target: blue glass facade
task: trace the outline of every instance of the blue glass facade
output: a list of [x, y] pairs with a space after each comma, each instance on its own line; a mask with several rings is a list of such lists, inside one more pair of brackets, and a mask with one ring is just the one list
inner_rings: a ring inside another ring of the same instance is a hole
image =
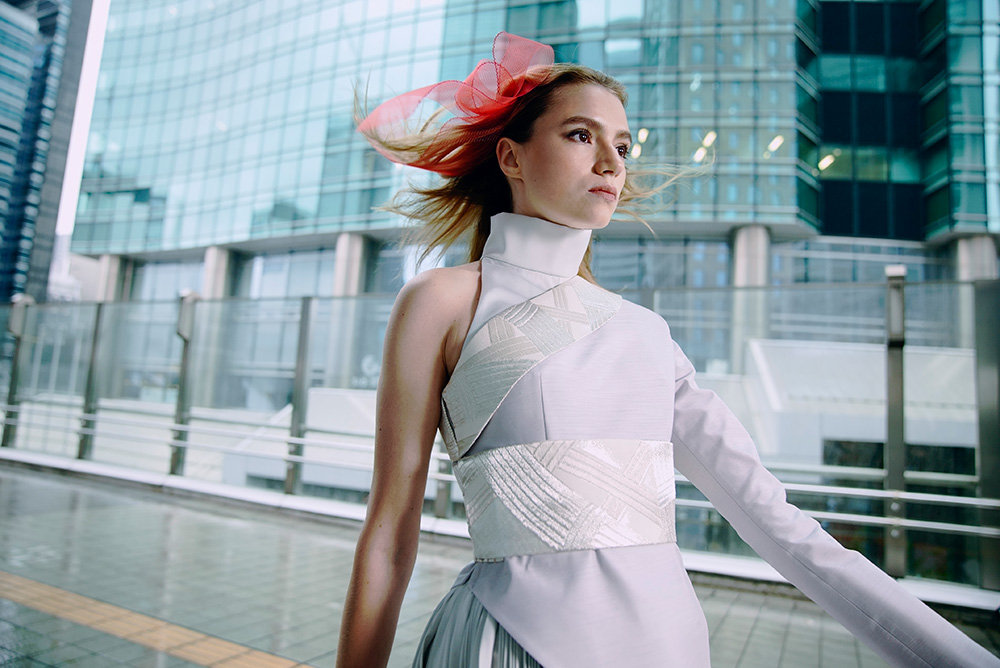
[[20, 236], [20, 219], [22, 211], [17, 202], [23, 198], [23, 163], [20, 158], [22, 137], [30, 133], [33, 125], [27, 113], [32, 82], [34, 50], [38, 34], [38, 23], [33, 15], [5, 4], [0, 4], [0, 297], [9, 298], [15, 283], [23, 280], [27, 272], [27, 260], [17, 258], [9, 249], [15, 247]]
[[[46, 299], [49, 269], [53, 250], [56, 224], [83, 52], [90, 16], [90, 0], [22, 0], [0, 7], [6, 16], [20, 15], [32, 24], [30, 43], [10, 32], [11, 22], [4, 23], [5, 38], [0, 51], [6, 55], [2, 71], [4, 86], [20, 86], [27, 75], [27, 92], [19, 104], [22, 116], [16, 139], [16, 156], [8, 192], [3, 198], [6, 209], [3, 231], [0, 237], [0, 300], [9, 300], [12, 295], [25, 293], [40, 301]], [[9, 121], [18, 112], [7, 98], [3, 112]]]
[[[399, 225], [370, 210], [388, 196], [390, 184], [374, 175], [375, 156], [353, 132], [354, 87], [360, 84], [374, 98], [437, 77], [444, 3], [412, 3], [379, 13], [375, 3], [176, 2], [155, 3], [112, 1], [73, 247], [83, 253], [133, 253], [194, 249], [221, 244], [237, 246], [261, 239], [276, 240], [268, 249], [302, 245], [287, 238], [335, 234], [343, 230]], [[397, 51], [388, 54], [384, 45], [390, 32]]]
[[821, 212], [825, 234], [920, 240], [998, 231], [1000, 198], [997, 182], [998, 44], [996, 3], [943, 0], [924, 2], [820, 1], [820, 53], [816, 69], [821, 89], [821, 143], [814, 172], [822, 179]]
[[[943, 231], [995, 232], [986, 193], [997, 190], [995, 109], [982, 100], [996, 98], [996, 32], [982, 13], [960, 13], [961, 2], [854, 2], [850, 0], [559, 0], [547, 3], [504, 0], [249, 1], [112, 0], [72, 247], [76, 253], [120, 257], [129, 267], [117, 292], [138, 298], [137, 284], [202, 260], [208, 247], [224, 248], [229, 264], [224, 295], [255, 295], [248, 278], [264, 266], [295, 265], [302, 252], [319, 253], [310, 277], [286, 281], [287, 295], [309, 283], [320, 297], [338, 292], [326, 278], [335, 274], [337, 238], [345, 232], [365, 237], [363, 291], [392, 292], [412, 270], [412, 251], [395, 249], [405, 221], [374, 209], [409, 180], [428, 178], [379, 157], [353, 130], [355, 96], [372, 102], [440, 79], [463, 78], [490, 50], [494, 34], [503, 29], [553, 45], [558, 60], [577, 61], [606, 71], [623, 81], [632, 93], [628, 111], [637, 138], [634, 163], [666, 161], [705, 166], [705, 176], [679, 185], [647, 217], [653, 232], [621, 221], [601, 233], [594, 251], [599, 281], [621, 289], [711, 286], [732, 283], [733, 230], [750, 225], [766, 227], [775, 257], [763, 264], [779, 266], [787, 243], [793, 255], [824, 253], [822, 243], [801, 244], [819, 235], [922, 241]], [[936, 250], [923, 250], [913, 260], [919, 276], [951, 276]], [[780, 271], [772, 278], [783, 283], [819, 273]], [[711, 246], [702, 265], [688, 252], [699, 244]], [[717, 262], [717, 245], [729, 249], [729, 260]], [[680, 268], [657, 263], [684, 256]], [[845, 264], [826, 275], [851, 274]]]
[[5, 4], [0, 4], [0, 61], [2, 65], [0, 77], [0, 216], [5, 230], [17, 161], [19, 141], [24, 123], [24, 118], [31, 78], [33, 47], [37, 33], [37, 23], [31, 15]]

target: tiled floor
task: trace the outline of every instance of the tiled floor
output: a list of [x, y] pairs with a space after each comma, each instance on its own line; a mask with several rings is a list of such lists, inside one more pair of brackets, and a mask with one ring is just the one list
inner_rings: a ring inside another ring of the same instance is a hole
[[[286, 668], [303, 665], [332, 668], [335, 660], [337, 630], [357, 532], [355, 528], [233, 507], [221, 502], [181, 500], [149, 492], [17, 469], [0, 468], [0, 666], [156, 667], [195, 666]], [[744, 668], [874, 667], [885, 665], [813, 604], [795, 597], [695, 584], [711, 628], [713, 666]], [[467, 545], [425, 539], [404, 602], [390, 666], [408, 666], [418, 638], [431, 611], [472, 553]], [[996, 628], [963, 627], [995, 653], [1000, 653], [1000, 633]]]

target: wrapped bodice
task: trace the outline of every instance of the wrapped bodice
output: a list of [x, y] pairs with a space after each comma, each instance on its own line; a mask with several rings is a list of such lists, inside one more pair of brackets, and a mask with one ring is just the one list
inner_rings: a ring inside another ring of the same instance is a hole
[[[594, 423], [591, 437], [525, 442], [512, 441], [512, 432], [526, 432], [522, 424], [518, 430], [495, 428], [478, 444], [485, 428], [506, 400], [514, 404], [540, 400], [533, 393], [534, 384], [517, 385], [528, 373], [545, 376], [549, 387], [565, 388], [560, 394], [571, 396], [576, 376], [563, 365], [546, 366], [546, 360], [565, 351], [571, 356], [574, 344], [599, 332], [621, 309], [622, 298], [575, 277], [529, 300], [510, 306], [493, 317], [470, 339], [443, 395], [441, 431], [463, 493], [476, 559], [485, 560], [562, 551], [676, 542], [672, 448], [668, 441], [617, 437], [613, 424], [601, 427]], [[533, 419], [530, 414], [514, 417], [514, 422]], [[536, 433], [546, 433], [546, 425], [538, 424]], [[586, 375], [585, 363], [575, 370]]]

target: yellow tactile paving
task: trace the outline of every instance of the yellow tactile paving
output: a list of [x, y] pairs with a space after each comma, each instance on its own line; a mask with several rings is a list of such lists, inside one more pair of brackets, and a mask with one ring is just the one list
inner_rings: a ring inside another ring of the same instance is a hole
[[203, 639], [192, 643], [167, 650], [171, 655], [206, 666], [212, 666], [224, 660], [228, 660], [248, 652], [247, 647], [212, 637], [206, 637]]
[[212, 668], [309, 668], [305, 664], [214, 637], [149, 616], [9, 573], [0, 570], [0, 597], [39, 611], [78, 623], [157, 651], [161, 651], [193, 663]]
[[126, 638], [167, 626], [167, 622], [143, 615], [134, 613], [127, 615], [99, 621], [89, 626], [115, 636]]
[[300, 665], [291, 660], [261, 652], [252, 652], [247, 654], [236, 656], [213, 665], [213, 668], [291, 668]]
[[160, 651], [168, 651], [173, 648], [201, 640], [207, 637], [206, 635], [183, 627], [167, 624], [162, 627], [128, 636], [129, 641]]

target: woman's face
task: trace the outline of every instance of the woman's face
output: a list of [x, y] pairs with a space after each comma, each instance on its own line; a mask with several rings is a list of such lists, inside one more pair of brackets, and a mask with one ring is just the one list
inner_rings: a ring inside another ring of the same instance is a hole
[[497, 149], [498, 159], [511, 187], [513, 212], [536, 217], [573, 228], [596, 229], [607, 225], [619, 201], [626, 177], [625, 160], [631, 145], [626, 114], [621, 102], [614, 93], [597, 84], [579, 84], [566, 86], [555, 92], [547, 111], [535, 120], [531, 137], [522, 144], [507, 138], [501, 139]]

